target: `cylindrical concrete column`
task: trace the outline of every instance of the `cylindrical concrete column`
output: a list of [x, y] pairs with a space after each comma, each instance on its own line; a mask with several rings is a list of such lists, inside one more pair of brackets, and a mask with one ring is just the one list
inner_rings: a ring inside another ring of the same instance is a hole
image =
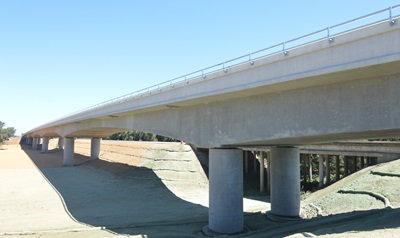
[[58, 149], [59, 149], [63, 150], [64, 148], [64, 138], [63, 137], [59, 137], [58, 144]]
[[308, 156], [309, 172], [309, 182], [311, 183], [313, 179], [313, 166], [312, 161], [313, 157], [310, 153]]
[[268, 151], [267, 156], [267, 193], [270, 194], [271, 182], [271, 171], [270, 173], [271, 169], [270, 162], [271, 161], [270, 157], [270, 153]]
[[304, 183], [308, 182], [307, 181], [307, 177], [308, 173], [307, 168], [307, 161], [306, 156], [305, 154], [301, 154], [300, 156], [302, 167], [302, 174]]
[[353, 173], [357, 172], [357, 157], [355, 156], [353, 156], [352, 170], [352, 174]]
[[265, 188], [264, 183], [265, 180], [264, 175], [264, 169], [265, 171], [264, 164], [264, 158], [265, 152], [260, 152], [260, 192], [264, 192], [264, 186]]
[[65, 143], [64, 144], [63, 163], [63, 165], [69, 166], [73, 166], [74, 164], [74, 138], [68, 137], [67, 136], [64, 140]]
[[335, 155], [336, 169], [336, 181], [339, 181], [340, 177], [340, 159], [338, 155], [336, 157]]
[[349, 166], [348, 160], [348, 156], [344, 156], [344, 176], [345, 178], [348, 174], [348, 164]]
[[291, 217], [299, 217], [300, 211], [300, 152], [298, 148], [288, 147], [272, 147], [271, 150], [271, 213], [278, 216]]
[[361, 156], [363, 157], [360, 157], [361, 161], [360, 164], [361, 162], [360, 167], [362, 170], [365, 166], [365, 156]]
[[248, 152], [246, 151], [244, 151], [244, 155], [245, 163], [244, 161], [245, 165], [245, 173], [248, 174]]
[[97, 159], [99, 158], [101, 142], [101, 138], [91, 138], [91, 159], [94, 160], [92, 159]]
[[330, 183], [330, 166], [329, 155], [324, 155], [325, 161], [326, 174], [325, 172], [326, 179], [326, 184], [329, 185]]
[[42, 144], [42, 152], [44, 153], [48, 152], [49, 138], [50, 137], [43, 137]]
[[209, 229], [215, 232], [225, 234], [234, 234], [243, 231], [244, 227], [243, 200], [243, 162], [242, 151], [237, 149], [210, 149], [209, 154]]
[[257, 162], [256, 153], [258, 152], [254, 151], [253, 154], [253, 159], [254, 157], [253, 162], [253, 174], [257, 174]]
[[322, 155], [319, 155], [318, 160], [319, 158], [319, 187], [322, 187], [324, 184], [324, 159]]
[[33, 150], [37, 150], [38, 140], [38, 138], [34, 137], [32, 141], [32, 148]]

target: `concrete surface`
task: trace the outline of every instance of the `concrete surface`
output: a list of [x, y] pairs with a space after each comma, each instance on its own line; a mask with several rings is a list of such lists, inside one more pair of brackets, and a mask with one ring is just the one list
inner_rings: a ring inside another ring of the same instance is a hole
[[42, 144], [42, 152], [44, 153], [48, 152], [49, 138], [50, 137], [43, 137]]
[[90, 155], [91, 159], [98, 159], [100, 153], [101, 141], [103, 139], [99, 138], [92, 138], [91, 141], [91, 153]]
[[64, 144], [63, 161], [63, 165], [69, 166], [73, 166], [74, 164], [74, 144], [75, 138], [67, 137], [65, 138], [64, 139]]
[[244, 229], [243, 204], [243, 153], [241, 150], [233, 149], [211, 149], [209, 153], [209, 174], [210, 178], [209, 183], [209, 221], [208, 228], [217, 233], [230, 234], [241, 233]]
[[391, 24], [384, 22], [336, 36], [332, 44], [326, 39], [290, 50], [287, 56], [281, 53], [255, 60], [254, 65], [243, 64], [230, 68], [226, 73], [222, 70], [209, 75], [205, 79], [201, 78], [166, 89], [122, 101], [90, 111], [63, 118], [31, 130], [27, 134], [34, 137], [51, 136], [90, 137], [101, 137], [129, 129], [146, 131], [187, 141], [199, 147], [210, 147], [253, 145], [298, 145], [363, 138], [380, 137], [388, 137], [400, 134], [400, 122], [399, 113], [400, 95], [397, 90], [400, 86], [400, 24]]
[[271, 150], [271, 163], [270, 161], [271, 169], [271, 212], [275, 215], [286, 217], [299, 217], [300, 213], [300, 154], [298, 148], [272, 147]]

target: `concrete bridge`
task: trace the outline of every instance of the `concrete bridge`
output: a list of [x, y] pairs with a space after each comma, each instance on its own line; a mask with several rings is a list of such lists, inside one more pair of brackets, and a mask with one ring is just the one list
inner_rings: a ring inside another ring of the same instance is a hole
[[339, 34], [330, 35], [332, 28], [326, 28], [327, 36], [305, 44], [288, 48], [288, 42], [274, 46], [283, 48], [266, 56], [254, 57], [258, 52], [243, 56], [249, 59], [237, 64], [237, 59], [198, 71], [198, 75], [190, 75], [94, 106], [35, 128], [25, 134], [33, 140], [33, 147], [39, 138], [43, 138], [43, 151], [47, 150], [49, 137], [60, 137], [64, 142], [64, 165], [74, 165], [74, 137], [92, 137], [91, 157], [95, 159], [99, 155], [101, 138], [119, 132], [130, 130], [140, 130], [183, 140], [200, 147], [210, 148], [209, 229], [218, 233], [233, 234], [243, 231], [243, 153], [239, 148], [246, 147], [269, 146], [271, 153], [271, 214], [275, 217], [298, 217], [300, 212], [300, 197], [299, 146], [354, 139], [378, 138], [400, 136], [400, 24], [389, 8], [390, 17], [385, 20]]

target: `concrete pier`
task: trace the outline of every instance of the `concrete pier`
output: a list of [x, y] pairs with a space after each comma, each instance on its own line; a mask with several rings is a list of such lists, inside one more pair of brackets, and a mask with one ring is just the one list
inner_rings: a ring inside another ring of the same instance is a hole
[[42, 142], [42, 152], [44, 153], [48, 152], [49, 141], [49, 137], [43, 137]]
[[34, 137], [32, 141], [32, 148], [33, 150], [37, 150], [38, 140], [38, 138]]
[[265, 187], [264, 183], [265, 179], [264, 172], [265, 171], [264, 164], [264, 160], [265, 152], [260, 152], [260, 192], [264, 192], [265, 188], [264, 190]]
[[340, 159], [338, 155], [336, 156], [335, 157], [336, 173], [336, 181], [339, 181], [340, 177]]
[[271, 188], [271, 172], [269, 171], [271, 171], [270, 167], [271, 169], [270, 163], [271, 159], [270, 158], [270, 154], [268, 151], [267, 156], [267, 193], [270, 194]]
[[97, 138], [93, 137], [95, 138], [91, 138], [91, 158], [92, 160], [97, 159], [99, 158], [101, 142], [101, 138]]
[[320, 188], [323, 187], [324, 183], [324, 157], [321, 155], [320, 154], [318, 158], [319, 160], [319, 186]]
[[330, 169], [330, 162], [329, 158], [330, 159], [329, 155], [324, 155], [325, 161], [325, 167], [326, 171], [325, 173], [326, 181], [326, 185], [330, 185], [331, 182], [330, 177], [331, 172]]
[[244, 151], [244, 157], [245, 163], [244, 161], [245, 165], [245, 172], [247, 176], [248, 172], [248, 151]]
[[210, 149], [209, 154], [209, 222], [208, 227], [211, 231], [223, 234], [231, 234], [240, 233], [244, 228], [243, 199], [243, 155], [241, 150], [235, 149]]
[[274, 216], [285, 217], [299, 217], [300, 211], [300, 152], [298, 148], [288, 147], [272, 147], [271, 150], [271, 212]]
[[68, 166], [73, 166], [74, 164], [74, 142], [75, 138], [70, 137], [66, 137], [64, 140], [64, 148], [63, 161], [63, 165]]
[[308, 155], [308, 162], [309, 168], [308, 166], [309, 170], [309, 182], [312, 182], [313, 174], [313, 168], [312, 161], [313, 157], [312, 155]]
[[58, 142], [58, 149], [59, 149], [63, 150], [64, 148], [64, 138], [63, 137], [59, 137]]

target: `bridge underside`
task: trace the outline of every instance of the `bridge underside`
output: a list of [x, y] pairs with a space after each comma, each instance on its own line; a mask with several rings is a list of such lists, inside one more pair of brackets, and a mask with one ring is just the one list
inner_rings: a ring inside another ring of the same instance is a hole
[[[119, 132], [130, 130], [140, 130], [170, 137], [190, 142], [199, 147], [213, 148], [218, 147], [234, 147], [263, 145], [284, 146], [291, 146], [357, 139], [396, 137], [400, 136], [400, 94], [398, 90], [400, 86], [400, 72], [399, 74], [340, 82], [332, 84], [257, 95], [232, 99], [179, 107], [141, 113], [126, 113], [116, 114], [112, 117], [107, 116], [73, 123], [56, 128], [54, 135], [68, 137], [104, 137]], [[50, 135], [51, 128], [38, 134]]]
[[316, 136], [312, 136], [291, 138], [283, 138], [272, 140], [263, 140], [251, 142], [242, 143], [230, 145], [224, 147], [245, 147], [280, 146], [296, 146], [303, 145], [322, 144], [332, 142], [344, 141], [348, 141], [362, 139], [372, 139], [389, 138], [400, 137], [400, 129], [392, 129], [394, 130], [371, 131], [357, 132], [336, 134]]

